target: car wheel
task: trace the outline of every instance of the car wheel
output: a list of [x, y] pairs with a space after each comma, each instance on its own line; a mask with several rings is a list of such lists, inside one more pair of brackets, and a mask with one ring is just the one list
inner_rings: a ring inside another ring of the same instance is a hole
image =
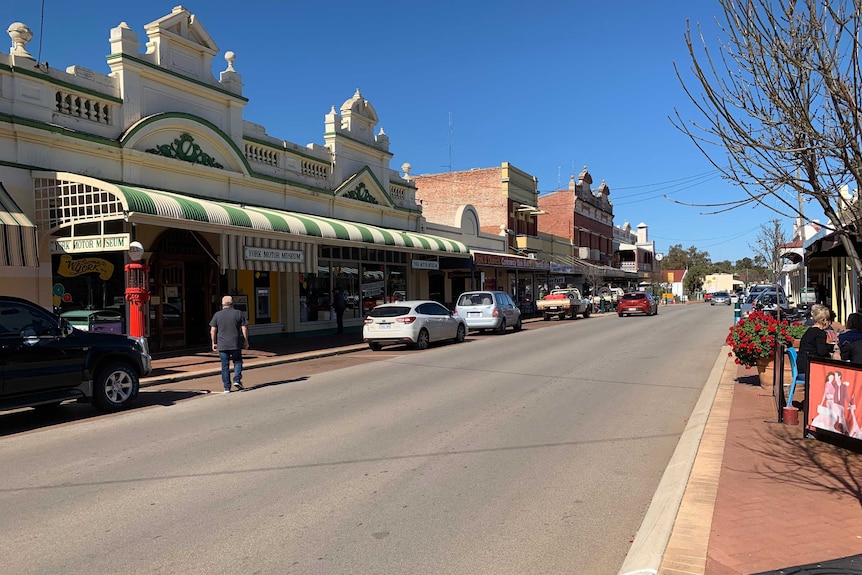
[[500, 325], [498, 326], [497, 330], [496, 330], [498, 334], [504, 334], [506, 330], [506, 323], [505, 319], [501, 319]]
[[372, 351], [379, 351], [382, 349], [382, 345], [378, 343], [369, 343], [369, 346]]
[[463, 325], [459, 325], [457, 329], [456, 335], [454, 339], [455, 343], [460, 343], [464, 341], [466, 337], [466, 331]]
[[618, 317], [624, 317], [624, 314], [622, 313], [617, 314], [620, 316]]
[[426, 329], [423, 328], [419, 333], [416, 342], [413, 347], [416, 349], [423, 350], [428, 348], [430, 341], [429, 334]]
[[105, 411], [114, 411], [124, 408], [138, 393], [139, 382], [137, 374], [127, 363], [113, 363], [104, 367], [98, 372], [94, 382], [93, 393], [93, 402], [96, 407]]
[[583, 318], [587, 318], [590, 316], [591, 312], [590, 305], [587, 305], [583, 314], [582, 313]]
[[544, 315], [543, 317], [543, 321], [550, 321], [551, 317], [548, 315]]
[[522, 327], [522, 322], [520, 317], [519, 317], [514, 327], [513, 326], [514, 331], [521, 331]]

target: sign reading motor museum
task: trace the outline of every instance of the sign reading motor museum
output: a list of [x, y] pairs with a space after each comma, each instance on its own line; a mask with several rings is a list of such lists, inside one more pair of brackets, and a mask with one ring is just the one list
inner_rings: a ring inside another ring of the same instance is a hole
[[129, 249], [130, 245], [130, 234], [126, 233], [116, 234], [93, 236], [86, 236], [66, 238], [52, 238], [50, 245], [51, 253], [57, 254], [70, 253], [81, 253], [107, 251], [125, 251]]
[[247, 261], [263, 261], [293, 263], [303, 263], [305, 260], [305, 255], [303, 251], [249, 246], [243, 246], [244, 259]]

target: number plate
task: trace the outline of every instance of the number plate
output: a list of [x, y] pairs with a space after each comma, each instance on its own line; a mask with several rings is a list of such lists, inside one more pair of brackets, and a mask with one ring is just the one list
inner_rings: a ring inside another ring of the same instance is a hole
[[559, 309], [559, 307], [555, 306], [549, 306], [548, 310], [555, 311]]
[[379, 329], [384, 330], [386, 330], [390, 329], [391, 325], [392, 324], [386, 323], [382, 323], [378, 325]]
[[479, 312], [468, 312], [468, 317], [475, 318], [481, 317], [483, 313]]

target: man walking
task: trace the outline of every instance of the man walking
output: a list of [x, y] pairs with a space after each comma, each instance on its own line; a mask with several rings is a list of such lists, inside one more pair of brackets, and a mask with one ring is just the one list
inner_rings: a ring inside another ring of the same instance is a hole
[[335, 313], [337, 322], [337, 333], [339, 334], [343, 333], [343, 317], [346, 307], [346, 300], [341, 289], [335, 289], [333, 296], [333, 309]]
[[230, 372], [230, 362], [233, 361], [234, 367], [234, 380], [233, 385], [239, 390], [245, 389], [241, 383], [243, 362], [242, 357], [242, 350], [249, 348], [248, 337], [248, 323], [243, 312], [234, 308], [232, 297], [227, 295], [222, 298], [222, 309], [215, 313], [210, 322], [210, 332], [213, 350], [218, 351], [221, 362], [221, 375], [225, 394], [231, 392]]

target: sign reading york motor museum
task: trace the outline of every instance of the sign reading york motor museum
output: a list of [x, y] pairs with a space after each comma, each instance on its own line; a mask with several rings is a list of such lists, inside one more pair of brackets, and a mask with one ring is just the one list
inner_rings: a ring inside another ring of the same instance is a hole
[[95, 236], [85, 236], [69, 238], [55, 238], [51, 240], [51, 253], [80, 253], [106, 251], [125, 251], [129, 249], [130, 241], [130, 235], [127, 233], [115, 234]]
[[304, 263], [304, 252], [297, 250], [289, 250], [270, 248], [247, 246], [243, 246], [244, 254], [244, 259], [248, 261], [264, 261], [294, 263]]

